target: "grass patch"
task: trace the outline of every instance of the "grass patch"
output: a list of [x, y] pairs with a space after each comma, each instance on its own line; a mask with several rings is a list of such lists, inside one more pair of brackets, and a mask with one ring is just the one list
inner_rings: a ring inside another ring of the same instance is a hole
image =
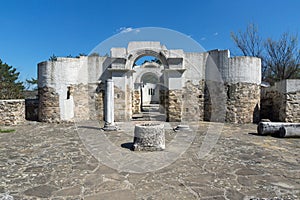
[[1, 129], [0, 127], [0, 133], [8, 133], [16, 131], [13, 129]]

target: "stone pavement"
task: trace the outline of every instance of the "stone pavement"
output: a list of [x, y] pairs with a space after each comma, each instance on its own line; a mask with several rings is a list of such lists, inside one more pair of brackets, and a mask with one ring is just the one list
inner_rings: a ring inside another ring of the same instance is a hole
[[0, 194], [7, 192], [15, 199], [47, 199], [60, 200], [85, 199], [89, 200], [96, 199], [196, 199], [260, 199], [265, 198], [300, 199], [300, 138], [294, 138], [282, 139], [255, 135], [257, 126], [252, 124], [240, 125], [225, 124], [221, 134], [211, 133], [215, 141], [206, 146], [213, 149], [203, 158], [199, 158], [199, 152], [206, 139], [206, 132], [209, 127], [215, 127], [219, 124], [204, 122], [197, 124], [191, 124], [192, 132], [175, 132], [171, 129], [180, 123], [165, 123], [166, 133], [166, 150], [159, 152], [134, 152], [130, 150], [132, 144], [134, 123], [142, 122], [118, 123], [120, 131], [104, 132], [100, 130], [101, 125], [94, 122], [84, 122], [86, 123], [66, 124], [32, 123], [11, 127], [17, 130], [12, 133], [0, 133]]

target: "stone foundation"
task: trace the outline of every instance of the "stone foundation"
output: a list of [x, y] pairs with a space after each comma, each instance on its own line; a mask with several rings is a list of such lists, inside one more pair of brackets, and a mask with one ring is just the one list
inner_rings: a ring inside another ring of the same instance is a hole
[[44, 88], [39, 88], [38, 92], [39, 94], [39, 121], [45, 122], [49, 122], [51, 123], [56, 122], [60, 122], [60, 114], [59, 101], [59, 97], [58, 93], [56, 93], [54, 89], [50, 87], [42, 87]]
[[25, 121], [25, 100], [23, 99], [19, 99], [17, 100], [0, 100], [0, 125], [13, 125], [17, 124], [22, 123]]

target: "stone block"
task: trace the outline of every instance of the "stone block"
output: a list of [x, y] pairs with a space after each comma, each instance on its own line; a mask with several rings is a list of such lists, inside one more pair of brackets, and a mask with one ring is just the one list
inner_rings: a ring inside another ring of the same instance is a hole
[[164, 125], [162, 124], [155, 124], [150, 123], [146, 124], [136, 125], [134, 131], [134, 144], [133, 146], [135, 151], [151, 151], [164, 150], [165, 148], [165, 134]]
[[21, 123], [25, 121], [25, 100], [23, 99], [19, 99], [15, 100], [0, 100], [0, 125], [13, 125]]

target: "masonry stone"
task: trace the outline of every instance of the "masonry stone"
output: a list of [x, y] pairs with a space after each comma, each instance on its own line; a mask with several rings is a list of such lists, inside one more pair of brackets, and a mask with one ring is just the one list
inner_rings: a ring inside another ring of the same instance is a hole
[[[125, 47], [112, 47], [110, 56], [98, 56], [94, 54], [90, 56], [81, 56], [77, 58], [59, 58], [55, 61], [47, 61], [38, 64], [39, 110], [39, 121], [55, 122], [93, 119], [103, 121], [105, 115], [104, 102], [106, 93], [104, 87], [106, 80], [110, 79], [114, 80], [114, 121], [130, 121], [135, 114], [142, 114], [144, 105], [155, 103], [159, 105], [159, 111], [165, 115], [167, 121], [223, 121], [237, 123], [248, 123], [255, 122], [259, 119], [260, 100], [261, 62], [259, 58], [249, 57], [230, 57], [229, 50], [214, 50], [206, 52], [185, 52], [181, 49], [169, 49], [158, 41], [132, 41]], [[134, 66], [135, 61], [144, 56], [155, 56], [161, 63], [150, 62], [139, 66]], [[298, 99], [297, 93], [290, 92], [286, 99]], [[290, 102], [287, 106], [291, 113], [296, 107]], [[280, 117], [289, 120], [290, 115], [298, 115], [294, 113]]]
[[146, 124], [139, 124], [135, 126], [134, 133], [134, 142], [133, 147], [135, 151], [151, 151], [164, 150], [165, 148], [165, 135], [164, 124], [144, 123]]
[[25, 122], [25, 100], [23, 99], [17, 99], [15, 100], [0, 100], [0, 125], [13, 125]]
[[299, 109], [300, 101], [300, 80], [288, 79], [278, 82], [273, 86], [265, 88], [266, 87], [262, 88], [261, 95], [261, 117], [264, 118], [269, 119], [272, 121], [276, 121], [300, 123], [300, 107]]

